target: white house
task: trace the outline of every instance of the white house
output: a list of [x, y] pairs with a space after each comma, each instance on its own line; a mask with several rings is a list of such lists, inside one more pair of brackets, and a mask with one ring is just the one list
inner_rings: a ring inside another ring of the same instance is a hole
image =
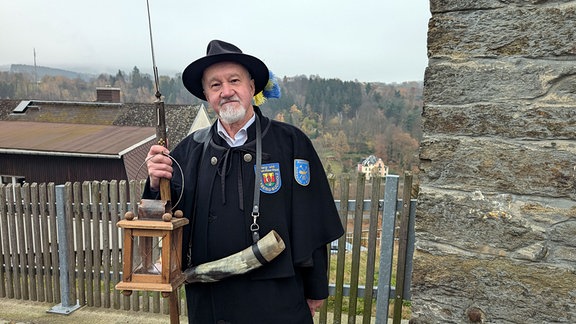
[[385, 165], [381, 158], [377, 158], [373, 155], [371, 155], [358, 164], [358, 172], [365, 174], [366, 180], [370, 180], [374, 176], [384, 177], [388, 175], [389, 167]]

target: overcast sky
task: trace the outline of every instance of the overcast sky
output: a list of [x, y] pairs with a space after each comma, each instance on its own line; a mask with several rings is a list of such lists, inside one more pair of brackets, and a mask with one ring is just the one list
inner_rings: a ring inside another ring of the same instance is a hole
[[[430, 15], [428, 0], [283, 0], [266, 1], [258, 0], [229, 1], [149, 0], [151, 13], [156, 62], [160, 74], [173, 76], [194, 60], [205, 55], [207, 43], [214, 38], [234, 43], [246, 53], [261, 58], [277, 76], [311, 75], [346, 80], [385, 82], [421, 81], [427, 64], [426, 46], [427, 26]], [[135, 65], [143, 72], [151, 73], [152, 62], [145, 0], [105, 0], [91, 1], [69, 0], [13, 0], [3, 2], [0, 8], [0, 66], [12, 64], [34, 64], [34, 48], [37, 65], [78, 71], [115, 73], [119, 70], [130, 72]]]

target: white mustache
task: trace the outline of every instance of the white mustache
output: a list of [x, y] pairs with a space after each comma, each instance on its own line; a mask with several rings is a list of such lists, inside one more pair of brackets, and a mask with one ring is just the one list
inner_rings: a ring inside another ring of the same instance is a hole
[[235, 96], [232, 97], [219, 100], [219, 105], [223, 105], [232, 102], [239, 102], [239, 98], [238, 98]]

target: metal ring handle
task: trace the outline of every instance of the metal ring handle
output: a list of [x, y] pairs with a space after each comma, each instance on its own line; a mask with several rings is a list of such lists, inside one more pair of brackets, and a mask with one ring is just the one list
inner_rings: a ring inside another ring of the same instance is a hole
[[173, 157], [168, 154], [163, 153], [159, 153], [149, 157], [145, 159], [138, 169], [135, 178], [137, 179], [140, 172], [142, 168], [149, 160], [158, 155], [163, 155], [169, 157], [177, 166], [179, 170], [182, 177], [182, 184], [180, 194], [177, 201], [173, 206], [171, 209], [172, 212], [180, 202], [183, 196], [184, 188], [184, 181], [185, 183], [183, 171], [179, 163]]

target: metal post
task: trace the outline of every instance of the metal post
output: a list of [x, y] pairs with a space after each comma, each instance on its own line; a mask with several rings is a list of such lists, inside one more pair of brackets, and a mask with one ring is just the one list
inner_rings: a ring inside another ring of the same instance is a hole
[[382, 224], [380, 257], [376, 313], [376, 323], [384, 324], [388, 322], [388, 314], [391, 285], [390, 284], [391, 280], [393, 256], [394, 238], [397, 203], [399, 176], [395, 175], [386, 176]]
[[80, 306], [77, 299], [75, 305], [71, 305], [70, 294], [70, 286], [68, 278], [71, 265], [68, 264], [68, 256], [71, 251], [68, 251], [68, 240], [66, 228], [65, 206], [64, 189], [64, 185], [58, 185], [55, 187], [56, 191], [56, 218], [57, 226], [58, 250], [60, 273], [59, 279], [60, 283], [61, 303], [53, 307], [46, 312], [67, 315], [80, 308]]

